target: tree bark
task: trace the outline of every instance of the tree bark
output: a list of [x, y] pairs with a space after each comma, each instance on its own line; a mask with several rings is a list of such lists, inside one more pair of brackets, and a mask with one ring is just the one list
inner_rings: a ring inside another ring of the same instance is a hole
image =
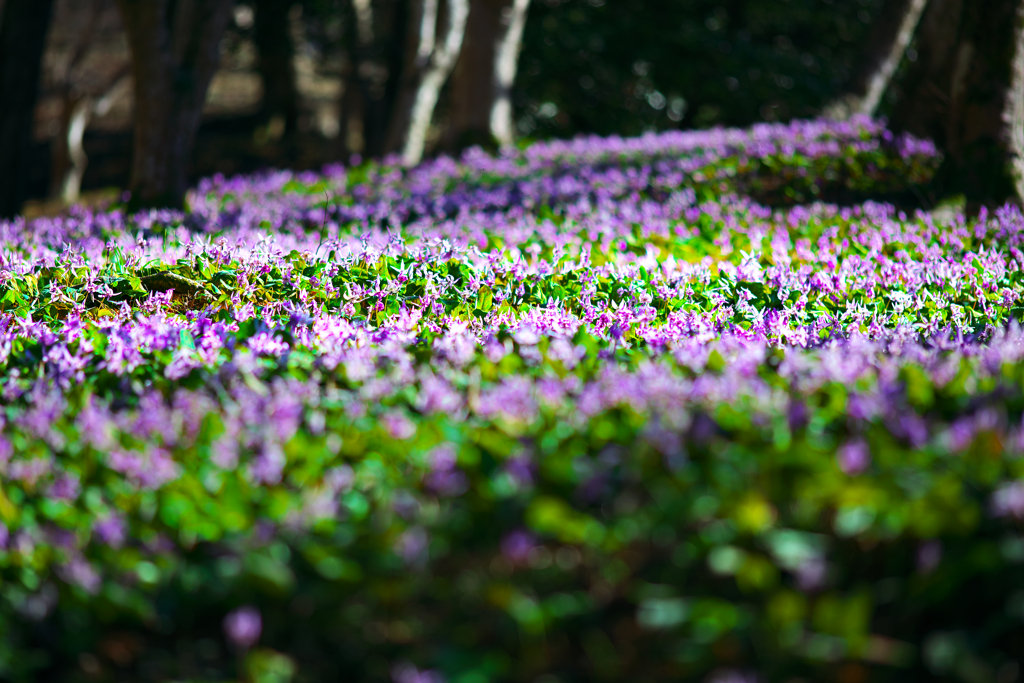
[[463, 46], [450, 80], [449, 89], [451, 101], [450, 122], [441, 147], [457, 153], [468, 146], [477, 145], [492, 149], [514, 143], [511, 104], [511, 88], [514, 82], [529, 0], [472, 0]]
[[90, 120], [94, 114], [102, 115], [109, 110], [122, 87], [127, 84], [129, 72], [128, 66], [118, 71], [100, 89], [84, 90], [76, 83], [76, 72], [92, 47], [101, 15], [106, 7], [106, 0], [93, 0], [88, 7], [88, 15], [67, 60], [57, 69], [53, 79], [62, 100], [59, 131], [51, 142], [51, 175], [49, 195], [51, 199], [59, 199], [67, 205], [79, 200], [81, 184], [88, 160], [83, 147], [83, 137]]
[[294, 48], [289, 30], [289, 13], [293, 4], [292, 0], [258, 0], [255, 9], [255, 38], [258, 54], [258, 68], [263, 84], [263, 94], [261, 117], [264, 123], [279, 119], [283, 122], [285, 132], [293, 131], [297, 128], [299, 112], [295, 70], [293, 61]]
[[378, 158], [388, 151], [388, 137], [400, 88], [400, 78], [407, 48], [405, 39], [409, 0], [351, 0], [351, 14], [347, 23], [350, 49], [341, 99], [339, 120], [341, 131], [340, 152], [344, 154], [355, 152]]
[[135, 88], [134, 147], [129, 189], [135, 206], [183, 206], [188, 174], [207, 90], [219, 60], [219, 45], [230, 16], [234, 0], [118, 0], [130, 48]]
[[892, 127], [935, 140], [946, 155], [936, 181], [942, 194], [963, 193], [972, 211], [983, 205], [995, 205], [1019, 195], [1014, 177], [1014, 168], [1020, 155], [1019, 137], [1013, 134], [1021, 115], [1016, 103], [1024, 86], [1019, 68], [1022, 21], [1023, 0], [932, 0], [921, 23], [918, 45], [919, 59], [910, 73], [892, 116]]
[[509, 0], [472, 0], [462, 49], [449, 83], [450, 119], [441, 147], [454, 154], [469, 146], [478, 145], [492, 149], [497, 146], [490, 129], [490, 119], [493, 100], [496, 47], [500, 38], [502, 11], [511, 4]]
[[1013, 61], [1011, 67], [1011, 86], [1004, 113], [1004, 119], [1008, 128], [1008, 142], [1011, 161], [1011, 169], [1010, 173], [1018, 202], [1024, 200], [1024, 8], [1019, 8], [1018, 12]]
[[103, 92], [86, 94], [69, 89], [65, 90], [60, 129], [51, 145], [51, 174], [50, 197], [71, 205], [80, 198], [81, 185], [88, 162], [83, 143], [85, 130], [94, 115], [101, 116], [108, 112], [119, 93], [128, 84], [129, 76], [126, 72], [118, 75]]
[[514, 131], [512, 119], [511, 89], [514, 84], [525, 25], [530, 0], [513, 0], [512, 4], [503, 14], [502, 20], [504, 30], [496, 49], [494, 65], [494, 93], [490, 116], [490, 128], [492, 136], [503, 146], [510, 146], [514, 144]]
[[854, 115], [874, 116], [883, 96], [912, 40], [929, 0], [892, 0], [886, 3], [870, 28], [861, 60], [854, 68], [852, 76], [843, 95], [825, 108], [825, 116], [837, 119], [846, 119]]
[[52, 0], [5, 0], [0, 21], [0, 135], [0, 218], [10, 218], [16, 215], [27, 197], [26, 179], [27, 175], [25, 167], [31, 142], [35, 107], [38, 91], [42, 57], [46, 35], [52, 11]]
[[403, 86], [392, 127], [389, 146], [392, 151], [401, 150], [402, 163], [409, 166], [419, 163], [424, 153], [427, 132], [442, 88], [459, 56], [469, 13], [469, 0], [447, 0], [447, 29], [442, 39], [438, 40], [437, 31], [439, 20], [439, 0], [420, 0], [416, 4], [416, 15], [412, 27], [416, 30], [413, 35], [416, 48], [403, 77]]

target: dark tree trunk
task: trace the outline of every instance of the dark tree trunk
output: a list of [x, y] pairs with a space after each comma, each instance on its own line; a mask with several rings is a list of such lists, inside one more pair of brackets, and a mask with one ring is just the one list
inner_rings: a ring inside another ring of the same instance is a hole
[[34, 112], [38, 91], [42, 56], [52, 9], [52, 0], [5, 0], [0, 18], [0, 218], [10, 218], [17, 214], [26, 198], [27, 189], [25, 179], [28, 175], [25, 168], [32, 136]]
[[1024, 84], [1014, 66], [1019, 57], [1017, 45], [1020, 38], [1022, 0], [932, 0], [922, 20], [918, 42], [918, 60], [909, 74], [892, 116], [893, 128], [933, 139], [946, 154], [937, 179], [939, 193], [963, 193], [971, 210], [984, 205], [995, 205], [1017, 196], [1013, 168], [1019, 150], [1012, 134], [1023, 113], [1013, 107]]
[[491, 149], [498, 147], [491, 131], [491, 111], [494, 99], [494, 68], [497, 44], [502, 32], [502, 12], [511, 6], [511, 0], [472, 0], [463, 47], [449, 83], [450, 111], [450, 121], [441, 146], [449, 152], [458, 152], [469, 146], [478, 145]]
[[352, 10], [349, 23], [349, 56], [340, 108], [341, 150], [343, 154], [358, 152], [371, 157], [381, 157], [386, 151], [387, 134], [394, 112], [405, 53], [405, 40], [409, 0], [352, 0], [349, 4]]
[[[418, 0], [415, 4], [414, 20], [410, 23], [409, 44], [411, 59], [407, 57], [402, 76], [400, 92], [388, 137], [388, 152], [401, 152], [403, 163], [408, 166], [418, 164], [424, 154], [428, 131], [441, 90], [448, 79], [460, 53], [469, 13], [469, 0], [446, 0], [442, 6], [440, 0]], [[444, 33], [438, 33], [439, 26], [444, 26]]]
[[135, 94], [133, 156], [129, 188], [132, 193], [132, 203], [137, 206], [182, 206], [187, 185], [188, 173], [207, 89], [218, 64], [220, 41], [229, 19], [234, 0], [119, 0], [132, 59]]
[[927, 4], [929, 0], [888, 0], [870, 27], [861, 58], [854, 68], [844, 94], [826, 108], [826, 116], [843, 119], [859, 114], [873, 116], [876, 112], [882, 97], [908, 48]]
[[298, 120], [298, 94], [293, 60], [294, 48], [289, 29], [289, 13], [293, 4], [292, 0], [258, 0], [256, 4], [255, 23], [255, 40], [258, 52], [258, 67], [263, 83], [263, 95], [261, 118], [265, 123], [278, 119], [283, 122], [284, 132], [296, 130]]

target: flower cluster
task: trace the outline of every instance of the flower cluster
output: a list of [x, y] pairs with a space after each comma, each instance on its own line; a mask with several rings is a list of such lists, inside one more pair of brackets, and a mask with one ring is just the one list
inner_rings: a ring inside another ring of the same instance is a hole
[[[98, 666], [144, 666], [145, 656], [107, 656], [112, 618], [137, 624], [135, 653], [207, 614], [223, 630], [188, 635], [203, 644], [227, 636], [218, 671], [240, 652], [260, 666], [327, 675], [341, 664], [368, 680], [533, 680], [545, 670], [570, 679], [606, 674], [679, 679], [748, 665], [772, 675], [803, 676], [838, 665], [911, 667], [928, 634], [916, 620], [926, 593], [937, 616], [951, 619], [971, 580], [1012, 583], [1024, 550], [1019, 524], [1024, 514], [1024, 332], [1019, 325], [1024, 287], [1024, 216], [1012, 206], [974, 220], [905, 213], [878, 203], [769, 208], [734, 193], [752, 186], [700, 180], [742, 177], [729, 162], [738, 158], [758, 181], [788, 188], [800, 167], [812, 188], [842, 178], [889, 182], [852, 168], [934, 168], [935, 148], [860, 120], [538, 145], [497, 159], [473, 151], [460, 162], [443, 159], [406, 172], [389, 165], [208, 180], [194, 192], [189, 213], [100, 211], [0, 224], [0, 598], [3, 675], [16, 675], [14, 650], [41, 620], [58, 629], [97, 623], [95, 634], [67, 645]], [[971, 657], [1005, 658], [998, 639]], [[831, 179], [800, 159], [846, 169]]]

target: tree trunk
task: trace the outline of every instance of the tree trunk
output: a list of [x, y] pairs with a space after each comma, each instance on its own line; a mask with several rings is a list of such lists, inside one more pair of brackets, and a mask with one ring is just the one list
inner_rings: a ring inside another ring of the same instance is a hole
[[456, 153], [472, 145], [479, 145], [492, 149], [497, 146], [490, 129], [490, 119], [493, 100], [496, 49], [501, 33], [502, 11], [511, 4], [510, 0], [472, 0], [466, 28], [465, 40], [449, 84], [450, 110], [450, 121], [441, 145], [447, 151]]
[[503, 14], [502, 21], [504, 30], [496, 49], [494, 65], [494, 93], [490, 116], [490, 128], [492, 136], [503, 146], [511, 146], [514, 142], [514, 131], [512, 117], [511, 89], [514, 84], [519, 55], [522, 47], [522, 38], [530, 0], [513, 0], [512, 4]]
[[1015, 49], [1011, 70], [1011, 87], [1004, 115], [1004, 120], [1008, 127], [1008, 141], [1011, 164], [1010, 176], [1013, 182], [1017, 201], [1024, 201], [1024, 15], [1024, 8], [1018, 9], [1017, 27], [1015, 31]]
[[350, 49], [340, 104], [341, 152], [346, 154], [355, 152], [374, 157], [382, 156], [387, 150], [388, 135], [399, 91], [399, 82], [406, 51], [405, 37], [409, 0], [353, 0], [350, 4], [352, 13], [348, 20]]
[[885, 92], [910, 44], [927, 4], [929, 0], [892, 0], [885, 3], [880, 13], [871, 26], [860, 62], [855, 66], [845, 94], [825, 108], [825, 116], [837, 119], [846, 119], [854, 115], [874, 116]]
[[919, 59], [909, 74], [905, 87], [892, 116], [893, 128], [933, 139], [946, 154], [937, 178], [938, 188], [942, 194], [963, 193], [972, 211], [983, 205], [997, 205], [1018, 194], [1013, 171], [1020, 154], [1020, 137], [1012, 133], [1020, 124], [1021, 111], [1016, 105], [1021, 96], [1023, 69], [1014, 69], [1021, 58], [1022, 0], [932, 0], [922, 21], [918, 43]]
[[88, 160], [83, 148], [83, 136], [93, 114], [103, 115], [112, 105], [122, 86], [127, 84], [129, 72], [128, 66], [118, 71], [100, 91], [85, 92], [76, 83], [75, 73], [91, 49], [101, 16], [108, 3], [103, 0], [93, 0], [87, 9], [88, 13], [67, 60], [56, 69], [53, 79], [62, 99], [59, 131], [51, 142], [51, 175], [49, 197], [70, 204], [79, 199], [81, 183]]
[[93, 115], [103, 116], [110, 109], [119, 93], [128, 84], [129, 78], [127, 73], [118, 74], [104, 92], [97, 94], [73, 93], [70, 88], [65, 90], [59, 133], [51, 143], [51, 174], [50, 195], [51, 199], [59, 199], [66, 204], [71, 204], [79, 200], [82, 181], [88, 162], [83, 143], [85, 132]]
[[255, 38], [258, 54], [258, 68], [263, 84], [263, 94], [261, 117], [264, 123], [281, 120], [285, 132], [294, 131], [298, 123], [298, 93], [293, 59], [294, 48], [289, 30], [289, 13], [293, 4], [292, 0], [258, 0], [256, 4], [255, 23]]
[[393, 124], [390, 146], [393, 150], [401, 149], [402, 162], [408, 166], [415, 165], [422, 159], [428, 130], [441, 89], [451, 72], [460, 52], [469, 12], [469, 0], [447, 0], [447, 29], [441, 41], [437, 40], [437, 26], [439, 22], [439, 0], [420, 0], [417, 4], [416, 20], [412, 25], [417, 29], [415, 55], [407, 71], [408, 77], [403, 77], [403, 91]]
[[0, 218], [11, 218], [19, 212], [27, 194], [26, 181], [27, 173], [25, 167], [31, 142], [35, 107], [38, 91], [42, 56], [52, 9], [52, 0], [5, 0], [0, 20], [0, 125]]
[[187, 186], [189, 168], [207, 89], [217, 67], [220, 41], [230, 16], [233, 0], [119, 0], [131, 54], [135, 88], [134, 145], [130, 185], [133, 205], [182, 207]]
[[472, 0], [463, 46], [450, 81], [451, 119], [441, 147], [455, 153], [469, 146], [478, 145], [491, 149], [514, 142], [510, 93], [515, 77], [529, 0]]

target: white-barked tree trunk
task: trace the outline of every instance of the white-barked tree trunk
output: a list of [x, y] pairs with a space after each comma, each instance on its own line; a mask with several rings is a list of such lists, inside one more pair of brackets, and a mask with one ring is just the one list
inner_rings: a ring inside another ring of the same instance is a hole
[[401, 155], [403, 163], [409, 167], [422, 161], [428, 132], [442, 87], [453, 69], [462, 46], [469, 9], [469, 0], [446, 0], [447, 25], [443, 40], [437, 41], [439, 0], [421, 0], [419, 36], [414, 65], [419, 77], [408, 117], [408, 123]]

